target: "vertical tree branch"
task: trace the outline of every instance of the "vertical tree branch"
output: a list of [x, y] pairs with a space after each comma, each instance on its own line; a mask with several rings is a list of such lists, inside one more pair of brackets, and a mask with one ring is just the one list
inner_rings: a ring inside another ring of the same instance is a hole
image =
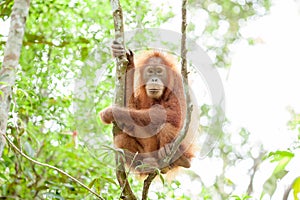
[[182, 35], [181, 42], [181, 72], [185, 82], [187, 83], [188, 78], [187, 65], [187, 61], [186, 57], [187, 53], [186, 44], [186, 29], [187, 25], [186, 16], [187, 11], [186, 10], [187, 4], [187, 0], [183, 0], [182, 3], [182, 18], [181, 31]]
[[258, 168], [261, 163], [266, 152], [264, 151], [262, 151], [257, 158], [254, 159], [254, 163], [251, 170], [252, 171], [250, 176], [250, 180], [247, 190], [247, 194], [250, 195], [252, 194], [253, 190], [253, 184], [254, 178], [258, 169]]
[[183, 80], [183, 84], [185, 95], [187, 107], [186, 110], [186, 115], [184, 125], [178, 136], [174, 142], [173, 142], [170, 154], [164, 159], [164, 163], [169, 163], [176, 153], [181, 143], [184, 139], [187, 134], [189, 127], [189, 126], [191, 119], [191, 114], [193, 110], [193, 106], [190, 98], [188, 80], [187, 61], [186, 57], [187, 53], [186, 44], [186, 30], [187, 24], [186, 15], [187, 11], [186, 10], [187, 4], [187, 0], [183, 0], [182, 3], [182, 21], [181, 30], [182, 34], [181, 43], [181, 72]]
[[281, 200], [288, 200], [289, 195], [292, 189], [292, 184], [288, 186], [285, 190], [283, 195], [283, 199]]
[[[114, 105], [125, 106], [125, 94], [126, 76], [126, 72], [128, 61], [125, 54], [116, 59], [116, 73], [115, 88]], [[128, 181], [127, 176], [125, 169], [125, 160], [124, 156], [119, 153], [116, 153], [116, 175], [121, 188], [122, 188], [122, 198], [130, 200], [136, 200], [136, 198], [132, 191]], [[119, 0], [111, 0], [110, 2], [111, 4], [113, 15], [115, 31], [115, 40], [124, 46], [125, 46], [124, 41], [124, 35], [123, 18], [122, 9]], [[114, 137], [122, 131], [117, 125], [118, 124], [114, 123], [113, 128], [113, 133]]]
[[[128, 61], [125, 54], [115, 59], [117, 60], [116, 61], [116, 76], [115, 85], [116, 83], [115, 89], [114, 104], [121, 106], [125, 106], [125, 89], [126, 71], [128, 63]], [[115, 40], [124, 46], [125, 46], [124, 39], [124, 33], [123, 18], [122, 9], [119, 0], [111, 0], [111, 4], [112, 8], [113, 16], [115, 31]]]
[[6, 45], [2, 67], [0, 70], [0, 132], [1, 130], [0, 139], [0, 158], [1, 158], [5, 142], [4, 138], [3, 138], [2, 134], [6, 133], [8, 114], [10, 107], [11, 98], [12, 90], [12, 86], [14, 85], [16, 76], [16, 70], [19, 63], [20, 54], [22, 45], [23, 38], [25, 30], [26, 19], [29, 11], [30, 0], [15, 0], [14, 5], [12, 9], [11, 19], [8, 38], [6, 44]]
[[154, 172], [148, 175], [144, 182], [142, 194], [142, 200], [147, 200], [148, 192], [151, 184], [153, 180], [154, 180], [158, 173], [157, 171]]
[[[175, 155], [181, 143], [184, 139], [187, 133], [189, 126], [191, 118], [191, 114], [193, 109], [193, 105], [191, 103], [189, 92], [188, 79], [187, 64], [186, 53], [187, 55], [186, 42], [186, 29], [187, 25], [186, 18], [186, 12], [187, 0], [183, 0], [182, 3], [182, 25], [181, 30], [182, 34], [181, 43], [181, 62], [182, 66], [181, 68], [181, 72], [183, 79], [183, 83], [186, 100], [187, 104], [186, 117], [184, 125], [178, 136], [172, 145], [170, 154], [166, 156], [166, 158], [162, 160], [164, 164], [168, 165], [172, 159]], [[147, 199], [148, 191], [152, 181], [153, 181], [157, 174], [157, 172], [153, 172], [148, 175], [148, 176], [144, 183], [143, 193], [142, 200], [146, 200]]]

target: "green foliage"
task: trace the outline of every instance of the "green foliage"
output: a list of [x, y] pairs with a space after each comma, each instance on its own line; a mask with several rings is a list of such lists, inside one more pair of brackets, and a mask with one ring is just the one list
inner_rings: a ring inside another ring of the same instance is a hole
[[12, 9], [13, 4], [13, 0], [8, 0], [0, 2], [0, 18], [5, 19], [7, 19], [8, 16], [10, 16]]
[[[100, 123], [97, 113], [112, 102], [114, 83], [114, 66], [110, 54], [110, 44], [113, 28], [111, 9], [109, 2], [90, 1], [50, 1], [32, 0], [29, 17], [27, 19], [26, 30], [20, 62], [20, 67], [17, 72], [16, 84], [13, 89], [13, 100], [7, 132], [12, 141], [29, 156], [40, 161], [59, 167], [91, 187], [105, 199], [114, 199], [118, 196], [120, 191], [115, 179], [113, 150], [102, 146], [112, 144], [111, 128]], [[70, 180], [54, 171], [34, 165], [23, 158], [7, 146], [0, 164], [0, 196], [5, 197], [13, 196], [18, 199], [74, 199], [93, 198], [86, 190], [80, 187]], [[164, 13], [162, 9], [155, 9], [151, 10], [148, 1], [141, 3], [136, 0], [122, 3], [126, 19], [126, 26], [133, 28], [139, 25], [158, 25], [173, 16], [171, 10]], [[0, 3], [1, 19], [6, 20], [11, 12], [13, 1], [6, 0]], [[3, 54], [4, 43], [0, 43], [0, 58]], [[78, 132], [79, 144], [72, 133]], [[158, 19], [153, 19], [146, 16], [157, 15]], [[83, 88], [78, 82], [85, 80]], [[100, 81], [97, 72], [103, 73]], [[138, 8], [136, 13], [131, 11], [134, 7]], [[140, 184], [136, 184], [134, 189], [140, 188]], [[6, 38], [0, 35], [0, 42]], [[95, 144], [89, 143], [96, 140]]]
[[294, 156], [294, 154], [290, 152], [286, 151], [277, 151], [275, 152], [271, 152], [268, 156], [271, 160], [271, 162], [278, 162], [278, 163], [274, 170], [272, 174], [263, 185], [263, 191], [260, 199], [262, 199], [265, 194], [267, 194], [271, 197], [272, 197], [277, 187], [277, 181], [281, 179], [289, 172], [285, 170], [285, 168], [290, 161]]
[[292, 187], [292, 188], [294, 191], [293, 190], [293, 195], [295, 200], [299, 200], [298, 196], [300, 193], [300, 177], [297, 177], [294, 181]]
[[247, 195], [242, 195], [241, 197], [237, 195], [233, 195], [232, 194], [231, 199], [236, 200], [247, 200], [253, 198], [251, 196]]

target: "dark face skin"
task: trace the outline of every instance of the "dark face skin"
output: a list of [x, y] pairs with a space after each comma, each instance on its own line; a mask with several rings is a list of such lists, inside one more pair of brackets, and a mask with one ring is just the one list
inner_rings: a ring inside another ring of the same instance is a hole
[[163, 64], [163, 63], [162, 59], [158, 58], [150, 58], [147, 63], [147, 64], [144, 69], [144, 72], [143, 77], [145, 81], [146, 85], [146, 92], [148, 97], [155, 99], [157, 99], [161, 97], [164, 91], [165, 86], [167, 81], [167, 72], [166, 68]]

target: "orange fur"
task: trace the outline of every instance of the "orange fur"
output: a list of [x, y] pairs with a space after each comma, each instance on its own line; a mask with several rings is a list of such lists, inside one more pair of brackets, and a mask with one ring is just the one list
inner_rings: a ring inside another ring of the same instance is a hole
[[[133, 62], [132, 55], [127, 55], [130, 61], [128, 69], [135, 69], [127, 74], [126, 89], [126, 107], [122, 108], [116, 106], [110, 109], [109, 108], [101, 112], [101, 120], [108, 123], [116, 120], [122, 130], [115, 136], [114, 141], [116, 147], [128, 150], [132, 155], [128, 155], [127, 164], [132, 163], [132, 158], [135, 153], [138, 152], [137, 160], [143, 161], [150, 157], [154, 159], [156, 163], [155, 167], [162, 167], [158, 165], [161, 159], [160, 152], [167, 151], [167, 146], [175, 140], [183, 125], [186, 114], [186, 102], [183, 88], [182, 79], [177, 67], [178, 64], [175, 57], [169, 54], [157, 51], [148, 51], [143, 53]], [[155, 59], [159, 65], [165, 66], [167, 70], [167, 84], [165, 87], [163, 95], [158, 99], [153, 99], [147, 96], [145, 88], [145, 80], [143, 80], [144, 69], [150, 59]], [[189, 132], [186, 138], [181, 145], [174, 158], [167, 168], [161, 166], [167, 170], [179, 167], [189, 167], [190, 163], [195, 151], [192, 144], [194, 137], [194, 132]], [[134, 162], [133, 167], [139, 166], [140, 162]], [[139, 137], [142, 133], [145, 135], [149, 134], [149, 137]], [[146, 171], [140, 170], [143, 173], [149, 173]]]

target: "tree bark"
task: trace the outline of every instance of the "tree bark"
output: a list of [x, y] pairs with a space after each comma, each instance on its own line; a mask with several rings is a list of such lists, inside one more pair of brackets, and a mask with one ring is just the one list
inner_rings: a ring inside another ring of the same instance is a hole
[[[184, 124], [184, 125], [178, 136], [172, 145], [170, 154], [166, 156], [167, 157], [163, 159], [164, 164], [169, 164], [172, 159], [175, 155], [180, 145], [184, 139], [188, 131], [189, 126], [191, 119], [191, 114], [193, 110], [193, 106], [190, 99], [189, 89], [188, 82], [187, 61], [186, 56], [187, 52], [186, 45], [186, 29], [187, 25], [186, 18], [186, 12], [187, 0], [182, 0], [182, 21], [181, 30], [182, 34], [181, 43], [181, 72], [183, 79], [183, 83], [186, 100], [187, 106], [186, 114], [186, 118]], [[158, 172], [153, 172], [148, 175], [148, 176], [144, 183], [143, 193], [143, 197], [142, 200], [147, 199], [148, 191], [151, 184], [153, 180], [156, 176]]]
[[[125, 106], [125, 98], [126, 72], [128, 64], [128, 61], [125, 54], [116, 59], [116, 70], [115, 89], [114, 104], [123, 107]], [[122, 189], [121, 198], [127, 200], [135, 200], [137, 199], [133, 193], [129, 184], [125, 168], [125, 160], [124, 156], [119, 153], [116, 153], [116, 174], [119, 184]], [[111, 4], [113, 15], [115, 31], [115, 40], [121, 44], [125, 47], [124, 39], [124, 35], [123, 18], [122, 9], [119, 0], [110, 0]], [[114, 122], [113, 129], [113, 135], [115, 135], [122, 130]]]
[[[19, 61], [21, 50], [23, 38], [25, 30], [26, 19], [29, 11], [30, 0], [15, 0], [14, 5], [12, 10], [10, 27], [9, 29], [9, 33], [4, 54], [4, 58], [2, 66], [0, 70], [0, 129], [3, 134], [7, 133], [6, 132], [7, 127], [8, 113], [10, 108], [12, 89], [13, 84], [14, 86], [16, 76], [16, 72]], [[4, 137], [0, 134], [0, 158], [1, 158], [3, 150], [5, 143]]]
[[181, 42], [181, 72], [183, 80], [183, 84], [186, 101], [187, 106], [186, 111], [186, 117], [184, 123], [184, 125], [178, 136], [172, 145], [171, 151], [170, 153], [164, 160], [165, 163], [169, 163], [172, 159], [176, 153], [180, 145], [184, 139], [187, 134], [191, 120], [191, 116], [193, 109], [193, 104], [192, 104], [189, 92], [188, 78], [187, 63], [186, 54], [187, 56], [186, 39], [186, 32], [187, 22], [186, 15], [187, 11], [186, 9], [188, 0], [182, 0], [182, 18], [181, 31], [182, 35]]

